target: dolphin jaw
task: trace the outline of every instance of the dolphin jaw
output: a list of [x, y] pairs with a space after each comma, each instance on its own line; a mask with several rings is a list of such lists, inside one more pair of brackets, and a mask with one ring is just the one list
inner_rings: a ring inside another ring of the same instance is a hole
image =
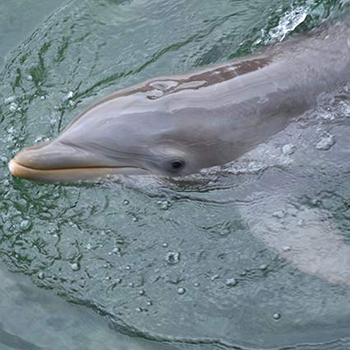
[[[150, 173], [146, 169], [126, 164], [96, 164], [92, 161], [91, 163], [76, 164], [69, 162], [66, 164], [53, 164], [49, 167], [50, 160], [48, 157], [47, 162], [49, 163], [44, 166], [45, 162], [45, 157], [40, 159], [38, 163], [32, 161], [30, 157], [26, 158], [29, 153], [25, 148], [12, 159], [11, 159], [8, 165], [9, 170], [14, 177], [23, 178], [29, 180], [40, 182], [63, 182], [72, 183], [84, 181], [92, 181], [105, 178], [112, 176], [125, 175], [145, 175]], [[35, 150], [41, 152], [39, 148]], [[28, 148], [29, 150], [33, 150], [32, 148]]]
[[94, 167], [72, 168], [48, 169], [44, 169], [44, 170], [27, 167], [19, 163], [13, 158], [9, 163], [8, 167], [12, 175], [16, 177], [39, 182], [46, 182], [50, 183], [57, 182], [76, 183], [84, 181], [93, 181], [120, 175], [146, 175], [150, 173], [144, 169], [133, 167]]

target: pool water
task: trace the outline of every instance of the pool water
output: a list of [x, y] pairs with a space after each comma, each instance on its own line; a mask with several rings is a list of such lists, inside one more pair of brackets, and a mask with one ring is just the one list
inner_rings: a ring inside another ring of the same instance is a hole
[[[348, 86], [321, 97], [316, 109], [305, 114], [296, 122], [235, 162], [178, 180], [154, 178], [120, 178], [114, 181], [75, 185], [38, 184], [11, 177], [7, 168], [8, 160], [21, 148], [55, 137], [75, 115], [106, 94], [156, 76], [183, 72], [250, 53], [316, 26], [323, 21], [335, 20], [349, 14], [347, 1], [195, 0], [103, 0], [41, 1], [8, 0], [0, 5], [1, 22], [0, 75], [0, 248], [2, 284], [0, 291], [4, 306], [0, 310], [0, 347], [7, 349], [118, 349], [328, 349], [350, 349], [350, 187], [347, 180], [349, 171], [350, 99]], [[27, 331], [27, 319], [33, 330]]]

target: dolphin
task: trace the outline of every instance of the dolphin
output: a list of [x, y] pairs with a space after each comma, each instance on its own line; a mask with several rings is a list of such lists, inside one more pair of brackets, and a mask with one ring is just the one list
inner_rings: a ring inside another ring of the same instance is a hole
[[315, 107], [320, 94], [332, 91], [348, 82], [350, 74], [350, 19], [324, 24], [308, 32], [302, 33], [248, 56], [235, 59], [227, 63], [206, 67], [187, 74], [151, 79], [139, 85], [119, 91], [101, 100], [77, 116], [54, 141], [21, 150], [9, 163], [9, 168], [13, 176], [43, 182], [72, 182], [95, 179], [117, 174], [134, 175], [154, 174], [167, 177], [176, 177], [198, 172], [202, 169], [230, 162], [282, 130], [296, 117]]

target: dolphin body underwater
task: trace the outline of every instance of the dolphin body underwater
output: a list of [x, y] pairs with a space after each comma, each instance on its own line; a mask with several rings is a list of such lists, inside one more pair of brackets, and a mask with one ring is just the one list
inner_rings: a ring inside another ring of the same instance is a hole
[[350, 75], [350, 19], [324, 24], [317, 28], [266, 48], [252, 55], [232, 60], [228, 63], [211, 66], [186, 74], [152, 79], [144, 83], [115, 93], [103, 99], [77, 116], [54, 141], [21, 150], [9, 163], [9, 168], [13, 176], [43, 182], [72, 182], [95, 179], [117, 174], [134, 175], [154, 174], [167, 177], [176, 177], [198, 172], [202, 169], [230, 162], [285, 128], [294, 118], [315, 107], [319, 96], [323, 93], [332, 91], [348, 82]]

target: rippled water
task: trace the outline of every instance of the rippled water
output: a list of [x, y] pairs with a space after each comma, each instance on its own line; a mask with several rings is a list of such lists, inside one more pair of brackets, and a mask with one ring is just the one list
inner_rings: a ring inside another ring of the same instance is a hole
[[108, 0], [88, 1], [66, 1], [31, 34], [8, 55], [0, 79], [0, 145], [2, 166], [0, 170], [0, 254], [10, 270], [31, 276], [32, 281], [87, 309], [92, 309], [109, 320], [111, 328], [130, 336], [158, 341], [166, 349], [230, 349], [245, 348], [350, 349], [350, 236], [349, 143], [350, 100], [348, 86], [321, 98], [318, 107], [287, 128], [234, 163], [177, 181], [143, 178], [121, 179], [115, 182], [72, 186], [38, 184], [12, 178], [8, 173], [7, 162], [20, 148], [56, 136], [78, 112], [108, 93], [155, 76], [188, 71], [197, 67], [245, 54], [282, 39], [291, 32], [306, 30], [331, 17], [341, 17], [349, 13], [345, 1], [221, 1]]

